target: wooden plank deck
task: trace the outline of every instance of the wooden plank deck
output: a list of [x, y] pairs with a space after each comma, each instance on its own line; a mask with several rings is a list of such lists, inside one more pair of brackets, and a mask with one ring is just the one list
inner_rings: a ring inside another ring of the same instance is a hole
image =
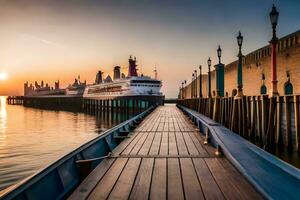
[[195, 129], [196, 128], [181, 111], [173, 105], [166, 105], [158, 108], [152, 113], [131, 133], [131, 137], [122, 142], [113, 152], [112, 158], [105, 159], [81, 184], [71, 195], [68, 199], [87, 199], [91, 200], [98, 199], [168, 199], [172, 200], [177, 199], [263, 199], [246, 180], [231, 164], [225, 157], [214, 157], [214, 148], [207, 145], [203, 145], [203, 139]]

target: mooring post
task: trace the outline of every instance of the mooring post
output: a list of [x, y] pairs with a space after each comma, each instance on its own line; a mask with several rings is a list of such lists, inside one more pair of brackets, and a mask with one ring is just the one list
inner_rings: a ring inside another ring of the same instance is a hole
[[276, 97], [272, 96], [271, 98], [270, 96], [269, 113], [267, 129], [266, 138], [266, 143], [265, 145], [267, 149], [272, 149], [274, 148], [275, 138], [275, 134], [276, 120], [275, 116], [276, 112]]
[[[295, 131], [296, 145], [296, 149], [299, 154], [300, 152], [300, 135], [299, 137], [300, 131], [299, 114], [299, 95], [295, 95], [294, 98], [294, 108], [295, 124]], [[280, 121], [277, 121], [277, 123], [280, 123]]]
[[215, 97], [214, 101], [213, 116], [213, 120], [217, 122], [220, 122], [220, 99], [219, 97]]
[[256, 111], [257, 116], [257, 120], [256, 123], [257, 121], [256, 131], [257, 129], [256, 135], [259, 139], [260, 143], [262, 143], [262, 96], [257, 96], [256, 102], [257, 106], [256, 105], [257, 113]]
[[262, 141], [264, 146], [266, 142], [267, 121], [268, 114], [267, 111], [267, 105], [268, 97], [266, 96], [262, 96], [262, 124], [261, 122], [262, 126]]
[[291, 117], [290, 96], [286, 96], [284, 97], [285, 99], [285, 110], [286, 126], [286, 142], [287, 142], [286, 146], [287, 146], [289, 150], [292, 150], [293, 146], [291, 132]]
[[116, 104], [115, 106], [116, 101], [113, 99], [111, 99], [111, 112], [113, 115], [115, 108]]
[[109, 115], [110, 105], [111, 101], [110, 103], [110, 99], [108, 99], [107, 102], [107, 115]]

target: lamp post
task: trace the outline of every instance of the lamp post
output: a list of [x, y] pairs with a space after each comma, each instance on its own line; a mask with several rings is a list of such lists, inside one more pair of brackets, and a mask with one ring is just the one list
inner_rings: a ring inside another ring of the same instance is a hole
[[191, 89], [191, 95], [192, 93], [191, 98], [194, 98], [194, 76], [195, 76], [193, 72], [192, 76]]
[[211, 74], [210, 73], [211, 61], [210, 56], [207, 62], [208, 66], [208, 97], [211, 98]]
[[242, 71], [242, 61], [243, 55], [241, 51], [241, 49], [243, 41], [243, 35], [242, 37], [240, 30], [239, 33], [237, 37], [237, 41], [239, 49], [238, 58], [238, 62], [237, 79], [237, 86], [238, 90], [237, 97], [242, 97], [243, 95], [243, 88]]
[[273, 35], [272, 39], [270, 42], [272, 50], [271, 57], [271, 63], [272, 81], [272, 89], [271, 87], [272, 96], [276, 96], [278, 95], [277, 84], [277, 78], [276, 53], [276, 49], [278, 41], [278, 39], [276, 35], [276, 28], [278, 20], [279, 13], [276, 9], [275, 5], [273, 5], [272, 10], [269, 14], [270, 16], [270, 20], [272, 25]]
[[182, 87], [181, 92], [181, 98], [184, 99], [183, 92], [184, 89], [183, 88], [184, 82], [182, 82], [181, 85], [182, 86], [181, 89]]
[[187, 81], [185, 79], [184, 81], [185, 86], [184, 89], [185, 87], [184, 92], [184, 98], [186, 98], [186, 92], [187, 88], [186, 87]]
[[203, 97], [202, 94], [202, 67], [203, 66], [199, 65], [199, 84], [200, 82], [199, 87], [199, 97], [202, 98]]
[[219, 44], [217, 51], [217, 54], [219, 62], [220, 65], [221, 63], [221, 57], [222, 49], [221, 49]]
[[215, 80], [216, 78], [216, 97], [223, 97], [224, 95], [224, 64], [221, 63], [221, 58], [222, 50], [219, 45], [217, 50], [217, 54], [219, 63], [215, 65], [215, 69], [216, 75]]
[[195, 78], [195, 98], [197, 98], [197, 70], [194, 70]]

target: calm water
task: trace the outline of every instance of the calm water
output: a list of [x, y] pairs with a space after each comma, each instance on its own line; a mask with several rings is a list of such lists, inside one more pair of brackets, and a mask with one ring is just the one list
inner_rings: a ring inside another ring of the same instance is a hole
[[6, 105], [6, 97], [0, 97], [0, 191], [17, 182], [29, 176], [53, 162], [88, 141], [94, 138], [100, 134], [105, 130], [119, 123], [128, 117], [117, 114], [113, 116], [95, 116], [82, 113], [77, 113], [61, 111], [51, 111], [24, 107], [17, 105]]

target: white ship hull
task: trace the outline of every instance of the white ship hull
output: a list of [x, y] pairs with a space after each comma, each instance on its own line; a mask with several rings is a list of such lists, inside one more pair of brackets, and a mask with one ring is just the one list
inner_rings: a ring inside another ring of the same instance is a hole
[[146, 96], [152, 97], [163, 96], [161, 92], [160, 93], [161, 85], [161, 81], [153, 79], [149, 77], [130, 77], [130, 78], [114, 80], [113, 82], [91, 85], [87, 86], [84, 92], [83, 97], [86, 98], [98, 98], [100, 99], [109, 98], [128, 97], [139, 96], [148, 97]]

